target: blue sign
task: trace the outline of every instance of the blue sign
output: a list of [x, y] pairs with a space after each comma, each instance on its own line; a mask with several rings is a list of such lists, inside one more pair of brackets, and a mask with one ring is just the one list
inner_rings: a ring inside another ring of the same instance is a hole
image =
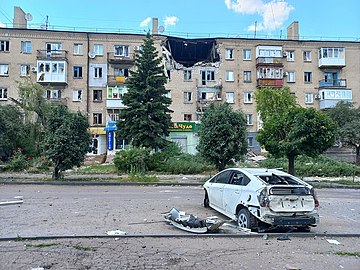
[[107, 134], [107, 146], [108, 150], [113, 150], [114, 133], [113, 131], [109, 131]]
[[113, 131], [117, 130], [117, 126], [115, 121], [108, 121], [105, 128], [103, 129], [106, 131]]

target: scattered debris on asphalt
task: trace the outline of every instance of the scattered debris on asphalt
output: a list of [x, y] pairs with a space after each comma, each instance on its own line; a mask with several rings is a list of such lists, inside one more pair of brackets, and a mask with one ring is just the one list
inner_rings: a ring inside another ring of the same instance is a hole
[[119, 230], [114, 230], [112, 231], [107, 231], [106, 233], [107, 235], [116, 236], [120, 236], [127, 235], [127, 232]]
[[330, 239], [326, 239], [328, 243], [338, 245], [340, 245], [340, 242], [336, 241], [338, 240]]
[[172, 225], [178, 228], [190, 232], [195, 233], [199, 233], [215, 232], [219, 230], [220, 226], [222, 226], [225, 221], [220, 220], [215, 216], [204, 219], [199, 218], [191, 214], [187, 214], [186, 215], [184, 211], [180, 211], [173, 207], [169, 212], [164, 215], [165, 220]]
[[6, 201], [0, 202], [0, 206], [7, 205], [22, 204], [23, 202], [23, 196], [18, 196], [14, 197], [15, 200], [10, 201]]
[[282, 241], [291, 240], [288, 235], [285, 235], [278, 237], [277, 240]]

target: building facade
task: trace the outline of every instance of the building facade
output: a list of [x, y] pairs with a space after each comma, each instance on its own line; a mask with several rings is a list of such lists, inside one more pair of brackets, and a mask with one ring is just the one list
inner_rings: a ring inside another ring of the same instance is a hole
[[[257, 153], [261, 150], [255, 138], [261, 126], [261, 119], [256, 110], [256, 106], [253, 96], [258, 87], [276, 87], [288, 86], [301, 106], [325, 109], [333, 106], [340, 101], [350, 101], [360, 104], [360, 42], [342, 41], [307, 41], [298, 39], [298, 27], [296, 23], [288, 27], [288, 39], [254, 39], [232, 38], [186, 39], [161, 35], [153, 33], [155, 45], [163, 59], [164, 71], [168, 79], [166, 87], [173, 102], [170, 108], [174, 111], [171, 118], [176, 128], [170, 129], [169, 139], [178, 142], [185, 152], [196, 153], [197, 135], [197, 123], [201, 122], [201, 116], [211, 103], [227, 102], [236, 110], [241, 109], [246, 116], [249, 149]], [[40, 30], [36, 29], [27, 29], [26, 26], [15, 28], [0, 28], [0, 105], [9, 104], [18, 97], [18, 82], [28, 80], [46, 86], [44, 97], [54, 104], [64, 104], [74, 111], [78, 110], [87, 114], [93, 139], [93, 155], [114, 154], [116, 150], [124, 149], [127, 143], [123, 138], [116, 138], [114, 123], [119, 119], [119, 111], [124, 108], [122, 97], [127, 92], [126, 80], [134, 66], [136, 54], [141, 48], [145, 35]], [[186, 125], [192, 128], [180, 130]]]

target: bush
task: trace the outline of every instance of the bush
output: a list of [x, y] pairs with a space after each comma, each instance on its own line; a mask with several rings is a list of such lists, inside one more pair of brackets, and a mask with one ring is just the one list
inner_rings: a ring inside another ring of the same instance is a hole
[[9, 169], [13, 171], [20, 171], [25, 170], [29, 165], [29, 161], [33, 158], [29, 157], [26, 157], [23, 153], [22, 149], [21, 148], [17, 148], [19, 149], [13, 151], [13, 154], [10, 159], [9, 164]]
[[[360, 168], [350, 164], [333, 160], [323, 156], [320, 156], [316, 158], [313, 158], [305, 156], [299, 156], [295, 161], [295, 174], [300, 177], [318, 176], [323, 177], [336, 177], [360, 175]], [[285, 158], [277, 158], [269, 157], [268, 159], [261, 162], [260, 165], [261, 167], [274, 168], [281, 168], [286, 172], [288, 168], [288, 160]]]
[[147, 170], [147, 165], [149, 162], [149, 150], [142, 148], [141, 148], [134, 147], [127, 150], [120, 151], [116, 152], [115, 158], [114, 159], [114, 163], [117, 170], [121, 173], [142, 174], [146, 172]]
[[179, 156], [175, 157], [171, 157], [167, 160], [165, 162], [162, 166], [161, 171], [164, 172], [174, 174], [192, 174], [201, 173], [215, 169], [214, 168], [214, 166], [210, 165], [199, 156], [198, 155], [182, 154]]
[[182, 155], [180, 147], [176, 144], [172, 142], [165, 147], [165, 148], [158, 152], [152, 153], [150, 156], [148, 164], [148, 169], [152, 171], [163, 171], [164, 169], [164, 164], [171, 158], [178, 157]]

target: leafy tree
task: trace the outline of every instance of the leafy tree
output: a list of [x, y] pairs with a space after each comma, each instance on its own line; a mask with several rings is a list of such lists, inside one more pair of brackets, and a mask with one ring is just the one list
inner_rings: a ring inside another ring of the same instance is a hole
[[287, 111], [282, 114], [275, 114], [273, 115], [265, 121], [257, 137], [257, 140], [268, 152], [276, 157], [280, 157], [284, 156], [288, 158], [289, 165], [288, 170], [290, 174], [294, 174], [295, 170], [294, 166], [295, 158], [299, 155], [306, 155], [311, 157], [315, 157], [320, 154], [333, 145], [335, 139], [336, 125], [327, 115], [312, 108], [308, 109], [299, 107]]
[[63, 106], [53, 106], [50, 111], [47, 118], [47, 123], [45, 131], [45, 139], [44, 143], [45, 147], [45, 153], [48, 158], [53, 161], [55, 168], [54, 166], [53, 178], [58, 179], [62, 177], [62, 171], [72, 168], [74, 166], [79, 166], [84, 160], [85, 154], [90, 151], [91, 138], [88, 132], [88, 124], [87, 117], [78, 112], [74, 113], [69, 111], [67, 107]]
[[7, 160], [11, 156], [13, 152], [19, 148], [25, 148], [26, 144], [25, 145], [25, 140], [27, 132], [23, 120], [23, 115], [19, 109], [15, 106], [11, 105], [0, 106], [0, 158]]
[[171, 103], [171, 99], [165, 96], [169, 91], [165, 89], [166, 77], [163, 71], [163, 67], [160, 66], [161, 60], [155, 47], [153, 39], [148, 32], [144, 42], [141, 53], [136, 56], [135, 63], [136, 70], [131, 72], [127, 84], [128, 91], [123, 98], [123, 103], [128, 107], [120, 112], [120, 117], [121, 121], [117, 123], [118, 127], [118, 135], [129, 140], [133, 146], [150, 148], [163, 147], [167, 144], [165, 138], [169, 134], [168, 130], [171, 124], [171, 118], [169, 113], [173, 112], [168, 107]]
[[347, 102], [338, 102], [335, 107], [331, 108], [326, 111], [329, 116], [338, 124], [339, 128], [338, 133], [339, 139], [342, 144], [350, 146], [355, 148], [356, 156], [356, 164], [360, 166], [360, 107], [355, 108], [353, 103]]
[[282, 114], [289, 110], [298, 106], [296, 102], [296, 97], [290, 94], [290, 87], [284, 87], [279, 89], [275, 88], [260, 88], [255, 92], [254, 97], [256, 101], [256, 107], [257, 111], [261, 113], [261, 117], [264, 122], [274, 114]]
[[239, 160], [247, 151], [247, 140], [246, 123], [244, 115], [241, 111], [233, 111], [229, 104], [225, 103], [216, 106], [213, 104], [207, 109], [201, 119], [202, 126], [199, 133], [199, 142], [198, 149], [200, 153], [205, 159], [214, 164], [215, 164], [218, 170], [223, 170], [232, 159]]

